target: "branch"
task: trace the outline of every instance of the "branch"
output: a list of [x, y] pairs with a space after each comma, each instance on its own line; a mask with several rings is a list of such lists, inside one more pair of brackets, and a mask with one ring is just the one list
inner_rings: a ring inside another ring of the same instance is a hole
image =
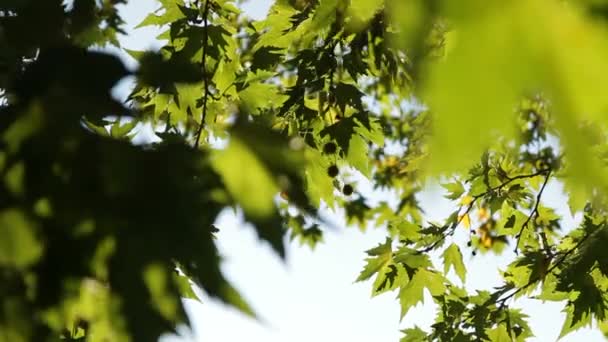
[[[447, 236], [451, 236], [457, 226], [461, 223], [465, 216], [469, 214], [477, 200], [491, 192], [493, 192], [501, 189], [512, 182], [519, 179], [532, 178], [543, 174], [547, 174], [546, 178], [540, 193], [541, 194], [545, 187], [548, 179], [552, 169], [541, 169], [534, 173], [530, 174], [519, 175], [512, 177], [506, 177], [507, 181], [504, 182], [497, 186], [487, 189], [485, 192], [472, 196], [472, 200], [467, 207], [466, 211], [460, 217], [449, 229], [451, 229], [451, 231], [443, 235], [429, 246], [419, 251], [419, 253], [426, 253], [432, 250], [437, 247], [440, 243], [444, 241]], [[537, 212], [538, 204], [538, 199], [537, 201], [534, 212]], [[462, 205], [458, 210], [459, 213], [462, 208]], [[518, 242], [519, 244], [519, 237]]]
[[205, 3], [202, 15], [203, 17], [203, 36], [202, 57], [203, 79], [204, 90], [202, 111], [201, 120], [197, 131], [195, 140], [194, 147], [198, 148], [202, 131], [204, 127], [204, 122], [206, 117], [207, 109], [207, 105], [209, 94], [208, 80], [208, 76], [206, 66], [207, 51], [208, 39], [208, 24], [209, 4], [210, 0], [205, 0]]
[[[444, 234], [438, 239], [430, 245], [422, 250], [418, 251], [419, 254], [428, 252], [432, 250], [437, 247], [440, 243], [444, 241], [447, 236], [452, 236], [456, 228], [463, 220], [469, 214], [477, 200], [485, 195], [487, 192], [474, 196], [470, 203], [469, 203], [465, 212], [459, 217], [457, 221], [453, 223], [450, 227], [445, 230], [450, 229], [450, 231]], [[460, 206], [457, 212], [461, 212], [462, 206]]]
[[[588, 234], [581, 239], [576, 245], [564, 253], [561, 258], [554, 263], [551, 267], [549, 267], [545, 273], [545, 275], [551, 273], [566, 260], [566, 258], [578, 249], [584, 242], [588, 240], [588, 238], [595, 234], [602, 229], [597, 230]], [[529, 280], [526, 284], [518, 288], [513, 292], [507, 296], [497, 301], [503, 304], [508, 300], [525, 289], [529, 287], [537, 282], [541, 279], [542, 275], [537, 275]]]
[[519, 179], [532, 178], [540, 175], [547, 174], [551, 172], [551, 168], [547, 168], [545, 169], [541, 169], [534, 173], [515, 176], [513, 177], [505, 177], [509, 180], [493, 188], [490, 189], [493, 191], [499, 190], [501, 189], [512, 182]]
[[551, 170], [549, 170], [546, 175], [543, 183], [540, 190], [537, 194], [534, 207], [530, 214], [522, 225], [518, 234], [517, 235], [517, 242], [514, 251], [517, 255], [518, 249], [523, 231], [527, 228], [529, 223], [533, 217], [539, 217], [538, 209], [542, 195], [547, 184], [551, 174]]

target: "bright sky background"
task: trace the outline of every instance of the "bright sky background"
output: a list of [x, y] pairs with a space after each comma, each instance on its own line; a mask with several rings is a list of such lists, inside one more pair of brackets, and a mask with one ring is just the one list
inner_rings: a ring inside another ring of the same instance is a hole
[[[288, 247], [287, 262], [282, 262], [266, 245], [258, 241], [252, 229], [230, 211], [225, 211], [217, 221], [220, 231], [217, 242], [225, 259], [223, 270], [259, 314], [260, 320], [255, 321], [213, 300], [203, 297], [203, 303], [187, 300], [187, 308], [193, 325], [192, 330], [186, 328], [180, 329], [180, 337], [170, 336], [160, 339], [164, 342], [191, 341], [220, 342], [308, 342], [312, 341], [385, 342], [397, 342], [401, 336], [399, 329], [416, 325], [427, 329], [434, 320], [431, 298], [427, 296], [425, 306], [419, 305], [399, 323], [399, 305], [393, 292], [370, 299], [371, 283], [353, 283], [364, 264], [364, 251], [385, 240], [385, 232], [381, 229], [370, 229], [364, 233], [354, 228], [347, 228], [335, 215], [330, 218], [342, 229], [325, 231], [325, 242], [314, 250], [291, 243]], [[132, 30], [146, 15], [158, 7], [153, 0], [131, 0], [122, 12], [130, 34], [121, 39], [125, 48], [137, 50], [156, 48], [161, 45], [153, 40], [158, 31], [151, 29]], [[521, 300], [516, 303], [531, 316], [530, 323], [537, 336], [533, 341], [556, 341], [564, 318], [560, 311], [564, 305], [552, 303], [541, 304], [531, 300]], [[463, 252], [469, 272], [466, 285], [468, 289], [489, 289], [500, 284], [498, 268], [504, 269], [511, 252], [506, 252], [504, 258], [481, 254], [473, 259], [465, 247]], [[430, 186], [419, 198], [429, 220], [442, 221], [453, 209], [437, 187]], [[573, 227], [576, 220], [570, 217], [560, 185], [551, 182], [542, 198], [564, 216], [565, 227]], [[271, 0], [253, 0], [242, 6], [250, 16], [261, 18], [267, 11]], [[595, 330], [582, 330], [568, 336], [560, 341], [603, 341], [602, 333]], [[127, 80], [114, 89], [116, 96], [123, 97], [128, 93], [131, 82]], [[372, 192], [369, 184], [360, 178], [356, 188], [367, 195]], [[467, 232], [463, 228], [461, 234], [455, 237], [455, 241], [465, 242]], [[382, 194], [374, 194], [372, 201], [383, 199]], [[130, 66], [135, 67], [134, 61], [124, 56]]]

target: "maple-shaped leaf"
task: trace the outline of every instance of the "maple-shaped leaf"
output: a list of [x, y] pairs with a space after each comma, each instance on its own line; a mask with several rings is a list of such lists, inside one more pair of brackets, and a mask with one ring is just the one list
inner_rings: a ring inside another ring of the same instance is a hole
[[383, 293], [389, 291], [394, 290], [402, 284], [406, 283], [408, 280], [406, 273], [406, 271], [402, 265], [390, 262], [379, 271], [375, 280], [372, 286], [372, 295], [375, 296]]
[[524, 342], [528, 338], [534, 336], [527, 321], [528, 315], [522, 313], [520, 309], [508, 309], [507, 313], [508, 317], [508, 322], [510, 323], [512, 334], [517, 342]]
[[[548, 265], [546, 255], [540, 251], [528, 252], [509, 265], [503, 275], [506, 281], [518, 287], [522, 287], [531, 282], [535, 283], [544, 279]], [[519, 292], [516, 296], [520, 296], [528, 293], [534, 290], [535, 286], [528, 286], [528, 287]]]
[[346, 106], [349, 106], [363, 112], [363, 107], [362, 98], [364, 94], [354, 85], [341, 82], [335, 86], [334, 93], [336, 100], [338, 106], [343, 114], [346, 110]]
[[512, 342], [513, 339], [511, 337], [505, 325], [504, 324], [500, 324], [499, 326], [494, 329], [488, 331], [487, 334], [491, 342]]
[[352, 117], [347, 117], [323, 129], [320, 133], [321, 137], [325, 137], [327, 135], [338, 144], [338, 145], [344, 152], [348, 154], [350, 146], [351, 137], [355, 134], [355, 128], [357, 124]]
[[365, 252], [371, 257], [366, 258], [366, 264], [363, 270], [360, 274], [356, 281], [357, 282], [367, 280], [377, 273], [391, 262], [392, 258], [392, 242], [390, 238], [387, 238], [385, 242], [380, 244], [376, 247]]
[[156, 12], [160, 12], [162, 8], [162, 14], [150, 13], [142, 22], [138, 24], [135, 28], [140, 28], [150, 26], [160, 26], [172, 23], [181, 18], [185, 18], [186, 16], [183, 9], [184, 7], [184, 2], [181, 0], [176, 1], [170, 0], [159, 0], [162, 6]]
[[281, 53], [281, 49], [274, 47], [270, 46], [266, 46], [259, 49], [253, 54], [252, 60], [252, 64], [251, 68], [254, 72], [259, 69], [266, 70], [270, 70], [274, 68], [284, 57]]
[[274, 47], [282, 49], [287, 48], [291, 42], [285, 35], [285, 34], [293, 25], [290, 18], [297, 13], [288, 3], [276, 2], [270, 9], [268, 15], [265, 20], [256, 22], [252, 25], [255, 30], [260, 32], [264, 32], [256, 42], [252, 48], [252, 51], [255, 52], [263, 47]]
[[285, 96], [279, 94], [278, 89], [275, 85], [258, 82], [254, 82], [249, 85], [238, 93], [241, 100], [241, 108], [247, 115], [254, 114], [258, 114], [262, 111], [268, 108], [280, 106], [285, 100]]
[[444, 253], [442, 255], [444, 262], [444, 274], [448, 275], [447, 274], [452, 267], [459, 278], [464, 284], [466, 276], [466, 268], [463, 262], [463, 258], [460, 249], [456, 244], [452, 243], [449, 247], [445, 249]]
[[432, 267], [431, 261], [428, 255], [422, 254], [415, 250], [404, 246], [399, 249], [395, 254], [394, 260], [404, 265], [408, 270], [410, 277], [414, 275], [415, 271], [420, 268]]
[[347, 155], [351, 146], [351, 138], [357, 134], [369, 142], [371, 142], [379, 146], [383, 146], [384, 142], [384, 137], [380, 126], [377, 121], [370, 117], [368, 113], [361, 112], [351, 116], [343, 118], [337, 122], [324, 128], [320, 133], [321, 137], [330, 136]]
[[407, 276], [403, 265], [395, 262], [392, 257], [393, 255], [391, 246], [392, 240], [388, 237], [385, 242], [366, 252], [370, 257], [366, 259], [367, 264], [365, 265], [364, 269], [356, 280], [357, 282], [369, 279], [376, 274], [372, 289], [372, 297], [388, 291], [393, 290], [407, 281]]
[[351, 166], [352, 166], [362, 173], [364, 176], [369, 177], [370, 175], [370, 159], [368, 155], [368, 145], [362, 137], [357, 134], [351, 136], [349, 144], [349, 148], [347, 156], [347, 160]]
[[414, 328], [410, 328], [402, 330], [402, 333], [404, 333], [404, 335], [400, 340], [400, 342], [422, 342], [427, 341], [427, 333], [423, 330], [417, 326], [414, 326]]
[[580, 272], [580, 277], [574, 282], [574, 288], [576, 289], [575, 298], [570, 300], [565, 308], [566, 314], [566, 319], [559, 337], [561, 337], [588, 324], [593, 316], [601, 321], [605, 319], [606, 312], [608, 308], [607, 303], [606, 293], [596, 285], [592, 275], [586, 272]]
[[592, 323], [591, 315], [585, 312], [580, 313], [580, 315], [577, 319], [579, 320], [575, 322], [574, 313], [575, 308], [573, 304], [567, 304], [563, 311], [566, 313], [566, 319], [565, 319], [560, 332], [559, 338], [562, 338], [570, 333], [590, 324]]
[[418, 268], [411, 280], [407, 284], [401, 288], [399, 295], [401, 310], [401, 319], [406, 315], [410, 308], [423, 301], [425, 287], [433, 297], [439, 295], [446, 291], [446, 284], [445, 286], [446, 279], [440, 274], [434, 271], [423, 268]]
[[454, 181], [456, 182], [440, 184], [448, 191], [448, 194], [444, 196], [449, 199], [454, 200], [458, 199], [464, 193], [465, 189], [461, 181]]

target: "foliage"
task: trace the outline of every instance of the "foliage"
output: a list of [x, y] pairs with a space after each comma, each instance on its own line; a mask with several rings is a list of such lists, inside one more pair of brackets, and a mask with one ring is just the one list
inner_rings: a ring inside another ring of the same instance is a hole
[[[318, 208], [342, 209], [348, 223], [363, 228], [370, 224], [387, 229], [387, 241], [371, 249], [358, 281], [373, 280], [372, 295], [397, 291], [402, 317], [429, 292], [439, 311], [431, 330], [405, 329], [402, 341], [524, 340], [532, 335], [524, 312], [510, 306], [520, 296], [567, 303], [562, 335], [594, 322], [606, 332], [608, 301], [608, 235], [606, 215], [606, 102], [601, 85], [607, 77], [608, 45], [606, 27], [608, 3], [601, 0], [560, 1], [550, 0], [491, 2], [469, 0], [457, 2], [410, 0], [276, 0], [266, 18], [256, 22], [244, 16], [232, 0], [161, 0], [159, 11], [149, 14], [139, 26], [160, 26], [161, 51], [125, 51], [140, 62], [136, 71], [128, 70], [119, 59], [98, 49], [107, 45], [118, 47], [123, 24], [117, 9], [125, 0], [76, 0], [68, 6], [59, 0], [7, 0], [0, 5], [0, 289], [0, 339], [8, 341], [84, 340], [91, 341], [149, 341], [187, 321], [180, 297], [194, 297], [193, 285], [250, 315], [255, 314], [222, 274], [215, 242], [215, 218], [224, 207], [238, 207], [260, 236], [282, 257], [285, 233], [312, 247], [322, 241], [323, 225]], [[502, 287], [471, 292], [464, 288], [467, 271], [463, 253], [512, 253], [514, 261], [504, 270]], [[417, 199], [428, 179], [440, 180], [457, 209], [440, 223], [427, 222]], [[546, 185], [556, 181], [566, 184], [571, 212], [583, 215], [579, 228], [563, 227], [562, 219], [544, 200]], [[387, 200], [372, 206], [369, 194], [358, 191], [354, 175], [369, 179], [376, 189], [388, 190], [397, 198], [396, 205]], [[117, 81], [133, 75], [137, 82], [126, 104], [109, 95]], [[160, 142], [136, 145], [130, 140], [143, 130], [153, 130]], [[453, 236], [467, 231], [469, 243], [461, 246]], [[431, 256], [439, 256], [443, 267], [438, 267]]]

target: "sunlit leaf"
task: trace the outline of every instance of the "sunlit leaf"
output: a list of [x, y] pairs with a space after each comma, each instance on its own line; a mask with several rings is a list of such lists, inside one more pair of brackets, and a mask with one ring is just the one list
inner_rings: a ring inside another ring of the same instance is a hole
[[[273, 197], [280, 190], [268, 169], [248, 146], [237, 137], [233, 137], [230, 142], [226, 150], [218, 151], [212, 161], [215, 169], [222, 177], [231, 194], [247, 213], [255, 217], [267, 217], [273, 215], [274, 211], [274, 206]], [[247, 172], [244, 178], [242, 168], [245, 164], [247, 168]]]
[[460, 278], [463, 283], [465, 282], [466, 272], [466, 268], [463, 262], [462, 254], [457, 244], [451, 244], [448, 248], [447, 247], [442, 255], [444, 262], [444, 273], [447, 274], [452, 267], [459, 278]]

